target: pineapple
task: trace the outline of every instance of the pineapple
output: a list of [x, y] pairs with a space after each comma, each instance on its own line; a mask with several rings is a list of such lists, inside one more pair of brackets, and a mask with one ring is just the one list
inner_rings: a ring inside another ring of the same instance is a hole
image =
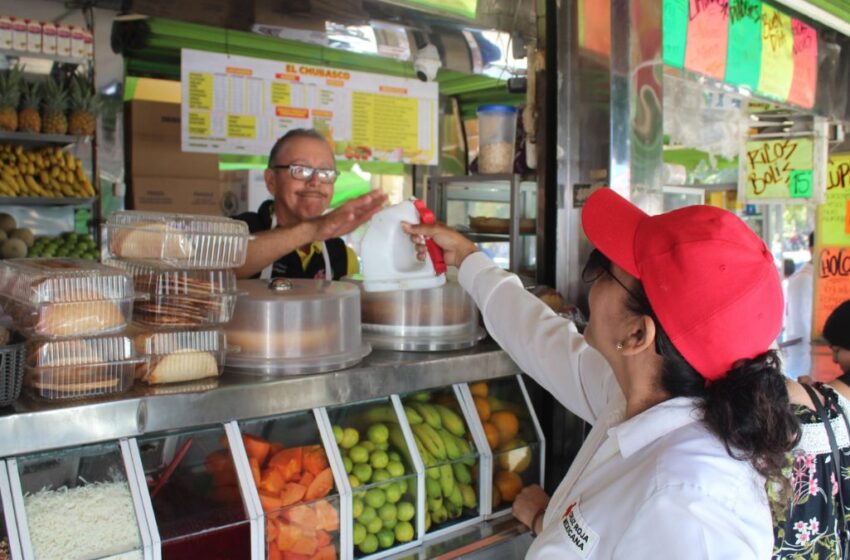
[[23, 88], [22, 102], [22, 106], [18, 116], [19, 131], [36, 133], [41, 131], [41, 117], [39, 111], [42, 95], [40, 85], [36, 83], [25, 84]]
[[20, 102], [21, 90], [23, 79], [23, 69], [16, 65], [11, 68], [0, 73], [0, 130], [11, 131], [16, 131], [18, 127], [18, 114], [17, 109]]
[[71, 83], [70, 89], [71, 93], [70, 102], [69, 130], [70, 134], [80, 136], [91, 136], [95, 133], [96, 123], [96, 116], [98, 112], [100, 103], [99, 96], [93, 93], [91, 82], [82, 76], [75, 76]]
[[67, 92], [63, 86], [51, 76], [47, 81], [45, 86], [44, 93], [45, 98], [42, 119], [42, 132], [52, 134], [64, 134], [67, 132], [68, 124], [65, 113], [67, 106]]

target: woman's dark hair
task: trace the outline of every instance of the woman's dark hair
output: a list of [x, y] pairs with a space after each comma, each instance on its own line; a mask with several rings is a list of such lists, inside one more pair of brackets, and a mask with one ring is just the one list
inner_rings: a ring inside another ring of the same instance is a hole
[[654, 314], [642, 285], [630, 291], [627, 306], [636, 315], [648, 315], [653, 319], [656, 329], [656, 351], [662, 359], [661, 388], [672, 397], [697, 397], [701, 399], [705, 426], [723, 442], [730, 456], [740, 460], [748, 460], [764, 478], [784, 481], [781, 471], [786, 464], [786, 453], [792, 450], [800, 438], [799, 422], [792, 411], [778, 352], [769, 351], [752, 359], [739, 361], [724, 377], [709, 384], [684, 358], [675, 347]]
[[828, 317], [823, 328], [823, 336], [830, 345], [850, 349], [850, 300], [847, 300], [838, 306]]

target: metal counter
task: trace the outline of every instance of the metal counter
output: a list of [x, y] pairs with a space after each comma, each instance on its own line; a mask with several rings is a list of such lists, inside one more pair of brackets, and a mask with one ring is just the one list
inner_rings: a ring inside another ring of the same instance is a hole
[[206, 391], [158, 395], [165, 389], [139, 387], [130, 392], [105, 399], [49, 403], [31, 400], [24, 396], [11, 407], [0, 412], [0, 458], [33, 452], [137, 436], [143, 434], [226, 422], [237, 419], [255, 418], [337, 404], [362, 401], [394, 394], [460, 383], [491, 379], [521, 373], [515, 363], [490, 339], [471, 349], [440, 353], [411, 353], [375, 351], [359, 365], [349, 369], [320, 375], [266, 379], [225, 373], [216, 387]]

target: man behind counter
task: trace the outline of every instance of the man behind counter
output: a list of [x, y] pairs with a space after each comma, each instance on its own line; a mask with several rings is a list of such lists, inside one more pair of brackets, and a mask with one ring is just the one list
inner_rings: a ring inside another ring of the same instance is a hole
[[270, 278], [274, 277], [337, 279], [358, 272], [359, 266], [356, 255], [340, 238], [371, 218], [385, 203], [387, 196], [377, 190], [347, 202], [332, 212], [325, 213], [332, 199], [337, 172], [333, 152], [323, 136], [311, 129], [293, 129], [278, 139], [271, 150], [265, 176], [266, 185], [273, 199], [262, 204], [258, 211], [241, 214], [237, 218], [247, 223], [254, 238], [249, 242], [246, 263], [236, 271], [238, 278]]

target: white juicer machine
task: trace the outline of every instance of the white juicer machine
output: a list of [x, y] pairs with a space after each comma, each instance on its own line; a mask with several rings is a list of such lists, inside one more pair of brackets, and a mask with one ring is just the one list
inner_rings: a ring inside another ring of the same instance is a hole
[[425, 240], [428, 251], [424, 262], [417, 259], [415, 246], [408, 235], [402, 230], [401, 221], [413, 224], [432, 224], [436, 222], [433, 212], [425, 206], [423, 200], [411, 199], [382, 210], [373, 217], [361, 243], [360, 250], [362, 265], [363, 289], [368, 292], [380, 292], [402, 290], [435, 288], [444, 285], [446, 281], [446, 267], [441, 249], [430, 239]]

